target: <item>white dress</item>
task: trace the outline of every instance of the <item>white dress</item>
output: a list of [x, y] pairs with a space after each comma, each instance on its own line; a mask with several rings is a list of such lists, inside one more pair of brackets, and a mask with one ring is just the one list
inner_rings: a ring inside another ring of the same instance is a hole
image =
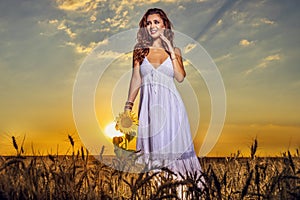
[[145, 58], [140, 66], [140, 73], [142, 78], [142, 82], [140, 90], [140, 100], [138, 118], [139, 116], [139, 121], [137, 141], [137, 150], [141, 152], [141, 158], [140, 156], [137, 162], [147, 164], [150, 168], [157, 167], [166, 167], [177, 173], [179, 172], [184, 175], [188, 173], [201, 172], [201, 167], [198, 159], [195, 153], [192, 139], [190, 129], [188, 118], [184, 104], [174, 82], [174, 74], [172, 61], [169, 56], [160, 66], [155, 68], [146, 57]]

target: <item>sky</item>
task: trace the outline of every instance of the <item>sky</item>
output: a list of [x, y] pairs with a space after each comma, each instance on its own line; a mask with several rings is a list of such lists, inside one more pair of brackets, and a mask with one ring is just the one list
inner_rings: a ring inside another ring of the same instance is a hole
[[[184, 34], [196, 41], [204, 48], [216, 65], [222, 77], [226, 93], [226, 116], [224, 126], [218, 141], [208, 156], [229, 156], [239, 151], [245, 156], [249, 155], [249, 149], [254, 138], [258, 139], [258, 156], [278, 156], [288, 150], [295, 152], [300, 146], [300, 71], [299, 64], [300, 42], [299, 13], [300, 4], [299, 0], [261, 0], [245, 1], [215, 0], [179, 1], [175, 0], [142, 2], [138, 0], [127, 1], [83, 0], [12, 0], [8, 1], [0, 0], [0, 155], [16, 154], [10, 138], [15, 136], [19, 145], [24, 141], [25, 154], [35, 154], [46, 155], [50, 153], [65, 153], [70, 151], [69, 134], [74, 138], [76, 147], [84, 145], [75, 123], [72, 106], [73, 91], [78, 71], [86, 59], [97, 45], [105, 44], [111, 36], [138, 27], [138, 23], [147, 9], [154, 7], [162, 8], [174, 25], [174, 30]], [[126, 100], [131, 68], [131, 52], [121, 57], [111, 52], [109, 56], [115, 57], [115, 61], [106, 70], [99, 83], [95, 92], [95, 111], [100, 128], [104, 130], [107, 125], [112, 122]], [[195, 151], [199, 152], [209, 124], [211, 115], [209, 94], [201, 73], [197, 73], [191, 64], [185, 60], [187, 75], [183, 84], [177, 84], [187, 109], [192, 130], [197, 133], [194, 139]], [[201, 114], [199, 124], [194, 104], [189, 97], [194, 94]], [[109, 139], [102, 137], [98, 144], [106, 144]], [[137, 112], [137, 101], [133, 110]]]

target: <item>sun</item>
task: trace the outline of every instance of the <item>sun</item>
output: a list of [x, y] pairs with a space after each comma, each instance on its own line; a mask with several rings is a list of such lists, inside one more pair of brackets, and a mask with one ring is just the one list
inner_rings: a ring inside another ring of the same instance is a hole
[[123, 136], [125, 134], [122, 134], [119, 130], [118, 132], [115, 128], [116, 122], [110, 122], [105, 128], [104, 133], [105, 131], [106, 136], [107, 136], [112, 139], [115, 137]]

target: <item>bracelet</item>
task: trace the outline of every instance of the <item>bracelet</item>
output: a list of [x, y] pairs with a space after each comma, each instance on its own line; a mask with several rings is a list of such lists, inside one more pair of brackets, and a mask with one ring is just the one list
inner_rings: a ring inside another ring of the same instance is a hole
[[125, 106], [124, 109], [125, 110], [130, 110], [131, 112], [132, 108], [132, 107]]
[[130, 105], [126, 105], [123, 107], [128, 108], [132, 108], [134, 106]]
[[171, 57], [171, 61], [172, 60], [178, 59], [176, 57], [174, 58]]
[[125, 105], [129, 105], [133, 106], [135, 104], [133, 102], [127, 101], [126, 101]]

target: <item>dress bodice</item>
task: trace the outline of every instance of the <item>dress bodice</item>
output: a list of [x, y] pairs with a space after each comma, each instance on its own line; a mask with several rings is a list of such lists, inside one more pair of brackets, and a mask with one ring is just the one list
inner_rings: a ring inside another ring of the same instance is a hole
[[141, 76], [144, 77], [148, 75], [157, 73], [162, 74], [171, 78], [173, 78], [174, 74], [172, 62], [169, 56], [168, 56], [166, 60], [157, 67], [154, 67], [149, 61], [147, 57], [145, 57], [140, 67]]
[[144, 88], [147, 87], [153, 88], [150, 90], [156, 94], [160, 87], [161, 88], [162, 88], [170, 90], [176, 93], [176, 87], [174, 81], [174, 74], [173, 65], [171, 60], [169, 56], [168, 56], [166, 60], [157, 67], [155, 67], [151, 64], [147, 58], [148, 57], [145, 57], [140, 67], [140, 72], [142, 79], [142, 93], [144, 89]]

